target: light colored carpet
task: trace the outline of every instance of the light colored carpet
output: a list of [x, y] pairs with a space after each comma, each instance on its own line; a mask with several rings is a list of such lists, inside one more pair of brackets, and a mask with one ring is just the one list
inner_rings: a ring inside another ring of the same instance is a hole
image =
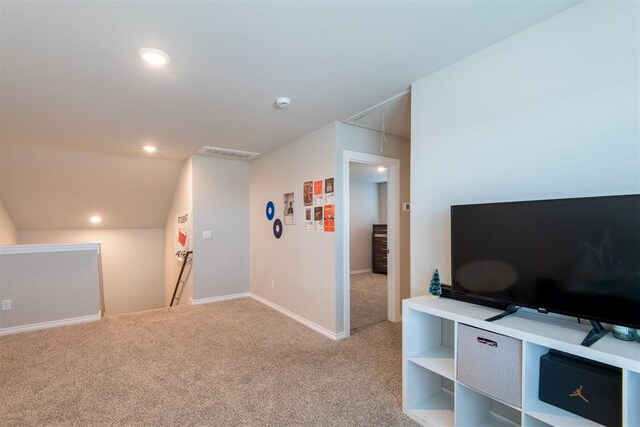
[[368, 273], [350, 274], [350, 320], [352, 333], [373, 324], [379, 323], [387, 320], [387, 275]]
[[378, 324], [344, 341], [334, 342], [254, 300], [246, 298], [216, 304], [179, 307], [108, 317], [98, 322], [0, 337], [0, 425], [15, 426], [58, 425], [113, 425], [314, 426], [396, 426], [416, 425], [401, 412], [401, 325], [388, 322]]

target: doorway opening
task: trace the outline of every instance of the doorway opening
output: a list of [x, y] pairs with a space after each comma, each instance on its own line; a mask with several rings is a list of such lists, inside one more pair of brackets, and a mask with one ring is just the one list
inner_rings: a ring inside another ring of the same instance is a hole
[[400, 308], [398, 255], [399, 217], [399, 160], [358, 152], [345, 152], [344, 163], [344, 184], [345, 227], [344, 240], [344, 330], [347, 336], [383, 321], [399, 321]]

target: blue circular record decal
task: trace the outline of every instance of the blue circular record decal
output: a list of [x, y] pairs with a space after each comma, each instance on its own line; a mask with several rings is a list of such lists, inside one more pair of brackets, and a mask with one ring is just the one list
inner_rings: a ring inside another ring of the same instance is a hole
[[283, 231], [283, 228], [282, 223], [280, 219], [276, 219], [274, 222], [273, 227], [273, 231], [274, 235], [278, 240], [281, 236]]
[[275, 207], [273, 202], [271, 201], [269, 201], [266, 206], [266, 216], [268, 220], [272, 220], [274, 218], [275, 212]]

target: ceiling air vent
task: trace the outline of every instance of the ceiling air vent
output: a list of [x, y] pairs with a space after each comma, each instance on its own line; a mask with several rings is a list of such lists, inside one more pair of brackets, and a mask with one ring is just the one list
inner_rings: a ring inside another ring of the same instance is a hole
[[229, 149], [225, 148], [213, 147], [209, 146], [205, 146], [198, 150], [199, 154], [229, 159], [242, 160], [250, 160], [258, 156], [259, 153], [236, 150]]

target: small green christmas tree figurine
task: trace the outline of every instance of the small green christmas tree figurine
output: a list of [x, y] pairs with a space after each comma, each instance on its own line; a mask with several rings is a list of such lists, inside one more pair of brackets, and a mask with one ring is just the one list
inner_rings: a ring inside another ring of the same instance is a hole
[[429, 286], [428, 292], [432, 298], [439, 298], [442, 292], [440, 279], [438, 269], [436, 268], [433, 273], [432, 276]]

